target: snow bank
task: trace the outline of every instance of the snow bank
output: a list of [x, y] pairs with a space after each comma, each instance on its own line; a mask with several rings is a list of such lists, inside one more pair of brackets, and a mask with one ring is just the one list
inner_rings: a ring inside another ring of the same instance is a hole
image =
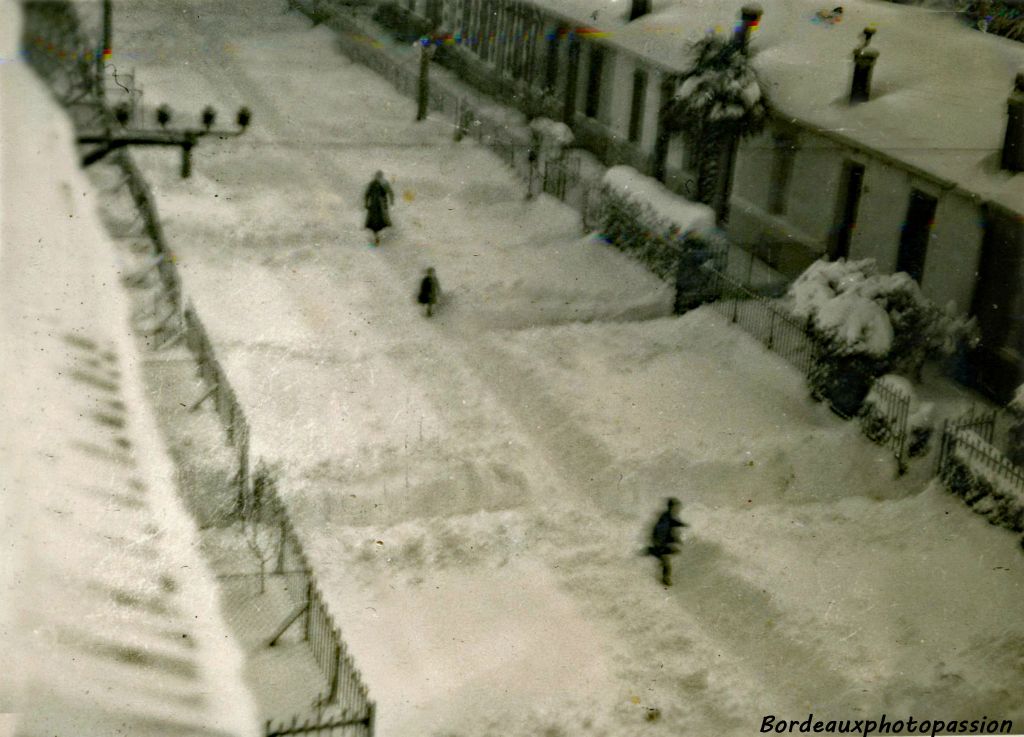
[[624, 198], [640, 204], [649, 206], [658, 218], [667, 221], [677, 228], [680, 234], [709, 234], [715, 229], [716, 221], [713, 209], [705, 205], [689, 201], [671, 192], [655, 179], [643, 175], [633, 168], [625, 165], [610, 168], [604, 176], [603, 183], [614, 193]]
[[[0, 413], [5, 419], [0, 438], [0, 460], [7, 492], [3, 499], [10, 537], [23, 571], [5, 567], [2, 598], [17, 609], [16, 625], [4, 621], [4, 671], [20, 689], [14, 709], [2, 692], [4, 711], [22, 711], [19, 729], [25, 733], [91, 735], [168, 733], [254, 735], [259, 731], [252, 699], [241, 679], [241, 655], [218, 612], [216, 583], [198, 553], [198, 533], [175, 493], [173, 467], [162, 444], [138, 374], [142, 358], [128, 329], [131, 307], [122, 289], [114, 249], [95, 210], [97, 195], [77, 167], [78, 156], [69, 119], [25, 63], [0, 63], [0, 99], [18, 101], [3, 110], [1, 138], [4, 163], [0, 170], [3, 258], [0, 264], [0, 358]], [[5, 20], [20, 17], [18, 7], [6, 1], [0, 10]], [[0, 43], [10, 45], [17, 21], [5, 25]]]

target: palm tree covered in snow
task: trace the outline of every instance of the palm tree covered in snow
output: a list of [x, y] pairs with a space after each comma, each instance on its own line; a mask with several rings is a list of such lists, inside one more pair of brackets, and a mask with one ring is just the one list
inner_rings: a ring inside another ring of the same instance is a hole
[[738, 140], [762, 132], [769, 118], [769, 104], [744, 46], [717, 34], [709, 34], [692, 45], [694, 62], [690, 69], [683, 74], [665, 110], [666, 122], [672, 129], [685, 131], [696, 147], [697, 199], [714, 207], [721, 218], [725, 217], [733, 163]]

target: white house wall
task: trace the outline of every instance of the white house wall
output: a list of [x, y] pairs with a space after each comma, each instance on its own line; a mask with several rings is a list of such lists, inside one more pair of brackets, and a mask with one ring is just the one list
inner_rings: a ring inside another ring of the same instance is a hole
[[[907, 173], [876, 160], [857, 157], [857, 161], [865, 166], [863, 186], [856, 225], [850, 242], [850, 258], [874, 258], [881, 271], [889, 272], [895, 270], [902, 227], [909, 202], [912, 185]], [[932, 255], [930, 245], [926, 261]]]
[[922, 287], [926, 295], [941, 305], [952, 299], [960, 312], [967, 312], [971, 307], [976, 273], [978, 268], [984, 231], [981, 213], [976, 203], [959, 193], [949, 192], [939, 199], [932, 236], [926, 260]]

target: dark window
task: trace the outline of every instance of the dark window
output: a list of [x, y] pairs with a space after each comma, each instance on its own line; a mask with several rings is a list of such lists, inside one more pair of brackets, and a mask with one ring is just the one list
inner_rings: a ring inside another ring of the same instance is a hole
[[471, 27], [472, 13], [472, 0], [463, 0], [461, 27], [459, 30], [462, 43], [466, 45], [468, 39], [472, 33]]
[[635, 70], [633, 78], [633, 86], [628, 136], [629, 141], [636, 142], [640, 140], [642, 133], [648, 76], [645, 70]]
[[896, 270], [905, 272], [919, 283], [923, 276], [928, 243], [937, 203], [937, 199], [914, 188], [911, 193], [907, 214], [903, 225], [897, 261]]
[[600, 107], [600, 101], [604, 60], [604, 50], [595, 44], [590, 47], [589, 64], [585, 108], [585, 115], [592, 118], [597, 117]]
[[865, 169], [864, 166], [855, 162], [847, 161], [844, 165], [838, 196], [834, 232], [829, 251], [829, 257], [833, 260], [848, 257], [852, 235], [856, 225]]
[[559, 37], [562, 30], [556, 28], [551, 31], [547, 41], [545, 73], [544, 88], [549, 91], [554, 89], [557, 83], [559, 47]]
[[577, 91], [580, 60], [580, 42], [578, 36], [570, 32], [568, 38], [567, 64], [562, 121], [568, 125], [573, 126], [577, 105]]
[[[768, 209], [771, 214], [780, 215], [785, 214], [787, 196], [795, 160], [796, 152], [796, 139], [790, 135], [776, 136], [770, 183]], [[856, 208], [854, 204], [854, 219], [856, 215]]]

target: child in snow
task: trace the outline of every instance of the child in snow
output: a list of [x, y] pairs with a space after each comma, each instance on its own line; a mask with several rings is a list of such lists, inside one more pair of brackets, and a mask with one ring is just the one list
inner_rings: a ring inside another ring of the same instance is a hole
[[374, 235], [374, 245], [380, 245], [380, 231], [392, 224], [389, 215], [389, 205], [394, 203], [394, 194], [389, 184], [385, 179], [382, 171], [376, 171], [374, 178], [368, 186], [364, 194], [364, 205], [367, 211], [365, 227], [373, 231]]
[[425, 306], [425, 314], [428, 318], [432, 316], [433, 308], [438, 302], [440, 295], [440, 289], [439, 282], [436, 276], [434, 268], [431, 267], [426, 269], [424, 276], [421, 281], [420, 287], [417, 300], [420, 304]]
[[662, 577], [662, 583], [666, 586], [671, 586], [671, 569], [670, 556], [678, 552], [679, 539], [676, 530], [688, 526], [676, 517], [676, 513], [681, 505], [677, 498], [668, 498], [666, 505], [666, 509], [659, 517], [652, 531], [651, 544], [647, 551], [648, 554], [658, 558], [661, 565]]
[[844, 10], [842, 6], [837, 6], [830, 11], [826, 10], [819, 10], [816, 14], [816, 18], [818, 22], [824, 23], [832, 25], [838, 23], [842, 20]]

